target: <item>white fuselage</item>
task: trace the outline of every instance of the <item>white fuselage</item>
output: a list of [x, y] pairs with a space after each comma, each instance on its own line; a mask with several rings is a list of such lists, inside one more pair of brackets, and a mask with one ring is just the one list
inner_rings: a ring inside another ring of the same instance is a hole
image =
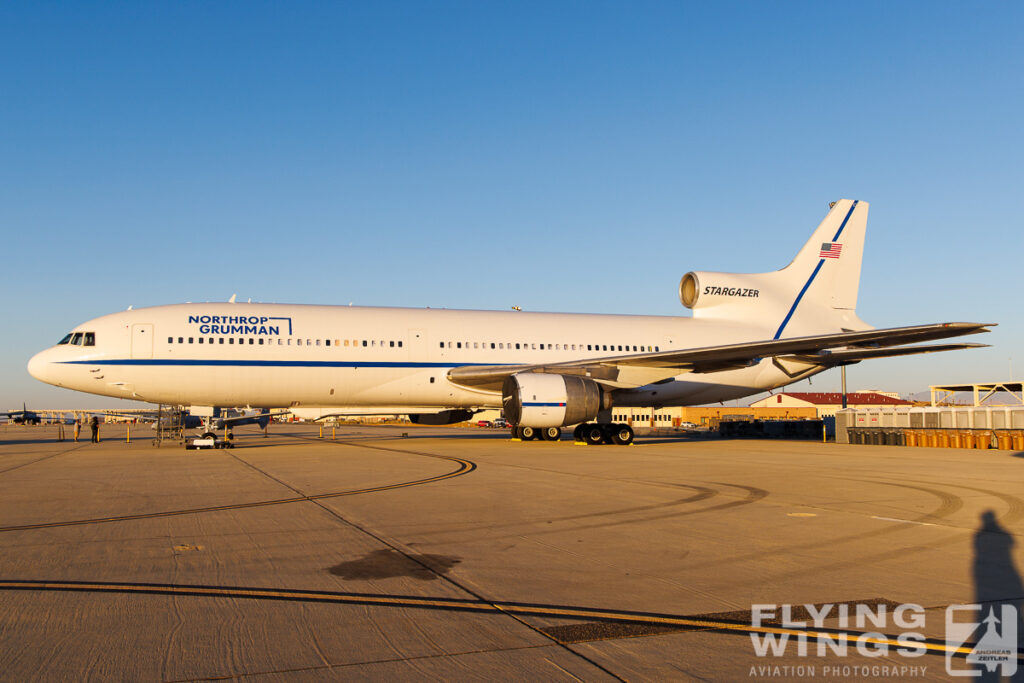
[[[207, 406], [399, 408], [412, 413], [418, 408], [500, 408], [501, 394], [457, 385], [447, 380], [448, 369], [466, 365], [541, 364], [718, 345], [766, 338], [772, 331], [739, 323], [675, 317], [541, 313], [301, 305], [209, 303], [168, 305], [125, 311], [97, 318], [75, 328], [75, 332], [94, 333], [94, 345], [59, 344], [36, 355], [29, 363], [30, 374], [45, 382], [83, 392], [156, 403]], [[785, 374], [768, 359], [748, 368], [707, 374], [685, 374], [648, 386], [616, 388], [615, 405], [691, 405], [737, 398], [787, 384], [817, 372], [820, 368], [794, 376]]]

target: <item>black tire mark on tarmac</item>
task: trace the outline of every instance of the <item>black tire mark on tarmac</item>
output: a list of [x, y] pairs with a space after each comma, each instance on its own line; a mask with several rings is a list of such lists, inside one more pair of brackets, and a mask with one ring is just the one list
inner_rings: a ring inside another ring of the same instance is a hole
[[[344, 517], [340, 513], [324, 504], [318, 499], [311, 498], [310, 501], [351, 529], [355, 530], [403, 556], [409, 561], [420, 566], [444, 582], [465, 594], [472, 596], [477, 603], [481, 603], [502, 613], [560, 648], [570, 655], [587, 663], [617, 680], [626, 683], [623, 679], [589, 657], [573, 649], [511, 611], [501, 609], [496, 602], [489, 600], [473, 589], [456, 580], [446, 573], [440, 572], [425, 562], [422, 557], [408, 552], [397, 544]], [[298, 493], [297, 489], [267, 472], [231, 453], [235, 459], [283, 486]], [[397, 450], [377, 447], [383, 450]]]
[[[471, 461], [455, 457], [410, 450], [393, 449], [363, 444], [351, 444], [343, 442], [331, 442], [356, 448], [365, 448], [450, 461], [459, 464], [458, 468], [441, 475], [398, 483], [365, 488], [309, 495], [296, 491], [299, 495], [292, 497], [243, 503], [182, 509], [148, 513], [19, 525], [0, 527], [0, 533], [9, 532], [130, 521], [262, 507], [282, 505], [378, 492], [423, 485], [466, 475], [476, 469], [476, 464]], [[63, 452], [44, 457], [35, 463], [70, 451]], [[22, 466], [34, 463], [26, 463]]]
[[[458, 598], [437, 598], [417, 596], [231, 586], [109, 582], [0, 580], [0, 590], [14, 591], [103, 593], [240, 599], [380, 607], [397, 607], [449, 612], [463, 612], [504, 615], [517, 619], [527, 616], [583, 620], [587, 622], [666, 626], [739, 635], [763, 633], [802, 635], [812, 639], [846, 634], [852, 641], [869, 634], [849, 629], [815, 628], [793, 628], [769, 623], [761, 626], [753, 626], [748, 619], [740, 620], [724, 614], [679, 615], [675, 614], [574, 606]], [[956, 647], [939, 640], [930, 638], [923, 641], [914, 641], [932, 654], [947, 653], [965, 656], [972, 651], [972, 642]], [[906, 644], [883, 634], [881, 638], [867, 640], [902, 646]], [[623, 679], [610, 673], [617, 680]], [[547, 638], [563, 645], [553, 638]]]
[[[895, 533], [912, 528], [918, 523], [932, 523], [927, 520], [939, 520], [956, 512], [964, 505], [962, 500], [944, 491], [879, 480], [848, 479], [848, 480], [869, 483], [879, 483], [897, 487], [912, 488], [928, 493], [939, 499], [940, 505], [931, 511], [902, 523], [898, 523], [875, 530], [855, 533], [814, 542], [795, 544], [777, 550], [786, 554], [823, 548], [833, 548], [837, 545]], [[739, 563], [763, 557], [763, 552], [753, 552], [729, 558], [730, 563]], [[719, 566], [721, 562], [716, 561], [685, 565], [688, 570]], [[824, 510], [831, 513], [838, 512], [832, 509], [804, 505], [810, 509]]]
[[85, 447], [90, 442], [83, 442], [56, 453], [52, 453], [34, 460], [0, 470], [0, 474], [2, 474], [35, 464], [63, 455], [70, 453]]

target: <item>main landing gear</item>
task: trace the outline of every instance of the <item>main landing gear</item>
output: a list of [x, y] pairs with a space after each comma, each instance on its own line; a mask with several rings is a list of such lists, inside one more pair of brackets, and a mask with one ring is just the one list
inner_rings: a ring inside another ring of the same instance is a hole
[[[630, 445], [634, 439], [634, 432], [628, 424], [611, 424], [585, 423], [577, 426], [573, 431], [574, 440], [589, 445], [613, 444], [620, 445]], [[535, 440], [559, 441], [561, 437], [561, 429], [557, 427], [537, 428], [526, 426], [516, 426], [511, 429], [513, 437], [524, 441]]]
[[512, 429], [513, 437], [524, 441], [535, 440], [559, 441], [561, 437], [561, 429], [557, 427], [537, 428], [525, 426], [517, 426]]

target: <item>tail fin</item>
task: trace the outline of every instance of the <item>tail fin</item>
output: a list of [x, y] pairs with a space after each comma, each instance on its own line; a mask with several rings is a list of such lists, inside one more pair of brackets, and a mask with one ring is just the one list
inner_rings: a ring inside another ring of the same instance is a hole
[[843, 199], [832, 204], [829, 212], [791, 263], [779, 271], [756, 274], [738, 274], [703, 272], [686, 273], [680, 284], [680, 298], [683, 304], [694, 311], [694, 318], [727, 319], [763, 327], [772, 338], [794, 337], [833, 331], [871, 329], [855, 313], [868, 211], [867, 202]]

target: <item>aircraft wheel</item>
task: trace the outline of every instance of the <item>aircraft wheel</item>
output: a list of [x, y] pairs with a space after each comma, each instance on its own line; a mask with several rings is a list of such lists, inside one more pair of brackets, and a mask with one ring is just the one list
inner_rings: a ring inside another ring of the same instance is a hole
[[540, 435], [543, 440], [552, 441], [559, 441], [561, 437], [561, 429], [558, 427], [549, 427], [541, 430]]
[[583, 429], [587, 426], [584, 422], [575, 427], [573, 433], [574, 441], [579, 442], [584, 440], [582, 435]]
[[617, 445], [628, 445], [632, 443], [634, 439], [634, 433], [630, 426], [626, 424], [618, 424], [616, 425], [612, 425], [609, 431], [612, 442]]
[[536, 429], [532, 427], [526, 426], [522, 426], [518, 428], [519, 435], [522, 440], [526, 441], [535, 439], [538, 435]]
[[589, 445], [598, 445], [604, 443], [604, 431], [600, 425], [596, 424], [587, 424], [582, 431], [583, 440]]
[[216, 439], [216, 434], [213, 432], [204, 432], [201, 436], [200, 438], [205, 439]]

